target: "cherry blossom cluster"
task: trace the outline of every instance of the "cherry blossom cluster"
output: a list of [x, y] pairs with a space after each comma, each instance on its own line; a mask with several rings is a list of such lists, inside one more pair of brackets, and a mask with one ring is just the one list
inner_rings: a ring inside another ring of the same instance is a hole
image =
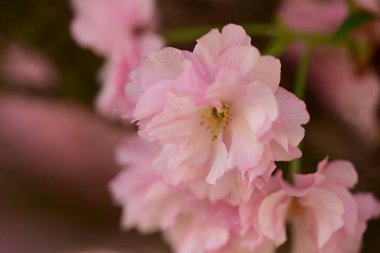
[[287, 240], [286, 225], [291, 224], [292, 252], [355, 253], [359, 252], [362, 238], [368, 220], [380, 214], [380, 205], [371, 194], [352, 194], [349, 190], [357, 183], [357, 173], [350, 162], [342, 160], [330, 162], [323, 160], [315, 173], [294, 175], [294, 181], [292, 185], [283, 179], [281, 171], [272, 176], [266, 186], [256, 190], [247, 200], [233, 206], [227, 199], [211, 200], [199, 197], [186, 188], [167, 183], [151, 162], [161, 151], [160, 145], [143, 140], [136, 136], [126, 139], [125, 145], [118, 151], [118, 161], [128, 167], [111, 183], [111, 190], [116, 201], [123, 207], [122, 226], [127, 229], [135, 228], [144, 233], [162, 231], [166, 239], [172, 246], [175, 252], [184, 253], [200, 252], [225, 253], [231, 252], [244, 253], [258, 253], [273, 252]]
[[371, 194], [353, 194], [349, 191], [357, 182], [357, 175], [352, 163], [340, 160], [330, 162], [326, 159], [320, 162], [315, 173], [307, 174], [292, 174], [289, 182], [285, 180], [281, 169], [276, 167], [276, 162], [294, 160], [302, 155], [298, 146], [304, 137], [304, 125], [310, 120], [305, 103], [290, 92], [280, 86], [281, 65], [279, 60], [271, 56], [261, 55], [242, 26], [228, 24], [220, 31], [215, 29], [198, 39], [193, 51], [185, 51], [170, 47], [162, 48], [162, 42], [154, 31], [154, 0], [114, 0], [111, 5], [108, 0], [78, 0], [72, 2], [76, 13], [72, 28], [75, 39], [82, 45], [106, 57], [108, 62], [103, 72], [104, 86], [98, 101], [103, 112], [122, 115], [138, 125], [138, 136], [128, 136], [117, 154], [118, 162], [126, 168], [111, 182], [111, 191], [117, 204], [123, 207], [122, 226], [127, 229], [135, 228], [144, 233], [161, 231], [176, 253], [259, 253], [274, 252], [291, 237], [291, 253], [358, 253], [367, 221], [380, 214], [380, 205]]

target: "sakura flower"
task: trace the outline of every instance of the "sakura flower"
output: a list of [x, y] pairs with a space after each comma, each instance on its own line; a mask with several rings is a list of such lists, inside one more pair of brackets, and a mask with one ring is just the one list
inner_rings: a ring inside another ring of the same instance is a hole
[[189, 208], [179, 216], [173, 227], [165, 231], [165, 237], [173, 247], [174, 251], [180, 253], [205, 252], [217, 252], [227, 246], [237, 228], [238, 222], [238, 214], [237, 209], [230, 206], [218, 203], [210, 205], [210, 203], [199, 201], [201, 202], [193, 202], [198, 206], [195, 208]]
[[240, 253], [274, 253], [276, 248], [273, 242], [269, 240], [260, 240], [255, 233], [248, 232], [243, 234], [239, 232], [238, 220], [236, 209], [230, 209], [222, 205], [207, 205], [200, 209], [194, 209], [186, 215], [182, 216], [178, 219], [176, 224], [165, 232], [165, 237], [172, 246], [175, 252], [182, 253], [190, 253], [194, 252], [205, 253], [227, 253], [231, 252]]
[[354, 196], [347, 190], [357, 183], [357, 175], [352, 164], [346, 161], [336, 161], [329, 163], [325, 160], [318, 165], [318, 171], [313, 174], [294, 176], [294, 187], [284, 181], [281, 173], [277, 174], [269, 187], [267, 196], [252, 203], [241, 207], [241, 213], [244, 221], [250, 220], [253, 227], [259, 227], [263, 235], [280, 245], [287, 240], [285, 224], [289, 221], [292, 227], [293, 239], [292, 253], [313, 252], [329, 253], [334, 252], [359, 252], [361, 241], [367, 220], [380, 214], [380, 204], [369, 195], [360, 195]]
[[71, 27], [72, 34], [74, 38], [81, 46], [91, 49], [97, 53], [107, 58], [107, 62], [101, 73], [100, 77], [102, 84], [102, 88], [96, 102], [97, 109], [104, 115], [112, 117], [119, 117], [125, 111], [122, 109], [128, 107], [130, 103], [125, 96], [123, 86], [128, 79], [130, 72], [140, 61], [148, 51], [161, 48], [163, 43], [160, 37], [155, 33], [153, 29], [155, 25], [155, 0], [115, 0], [111, 1], [107, 0], [72, 0], [72, 4], [75, 14]]
[[74, 38], [81, 46], [94, 50], [97, 53], [104, 56], [109, 56], [116, 52], [129, 55], [133, 54], [134, 50], [133, 43], [137, 39], [136, 32], [142, 29], [148, 28], [154, 26], [155, 14], [155, 0], [111, 0], [71, 0], [72, 5], [75, 15], [71, 25], [71, 31]]
[[193, 53], [172, 48], [150, 52], [140, 65], [131, 75], [131, 82], [126, 85], [127, 96], [136, 102], [133, 112], [133, 117], [138, 123], [140, 129], [139, 134], [145, 139], [171, 145], [170, 150], [161, 154], [160, 163], [164, 176], [172, 183], [178, 184], [207, 179], [208, 184], [214, 184], [229, 173], [238, 173], [244, 183], [253, 182], [257, 186], [263, 186], [273, 171], [275, 160], [289, 160], [301, 156], [297, 146], [305, 134], [301, 125], [306, 123], [309, 117], [303, 102], [279, 86], [280, 76], [280, 61], [270, 56], [261, 56], [258, 50], [251, 45], [250, 38], [240, 26], [226, 25], [221, 32], [215, 29], [199, 39]]
[[175, 251], [181, 253], [206, 252], [215, 252], [225, 247], [230, 241], [232, 236], [237, 237], [239, 228], [238, 208], [222, 202], [212, 203], [208, 201], [197, 199], [192, 193], [171, 186], [164, 183], [157, 172], [151, 167], [151, 162], [158, 150], [158, 146], [136, 137], [127, 138], [127, 142], [119, 152], [118, 161], [128, 167], [111, 183], [111, 190], [117, 203], [123, 206], [122, 226], [127, 229], [136, 228], [142, 232], [163, 231], [165, 236]]
[[[128, 138], [125, 144], [118, 152], [118, 160], [121, 165], [128, 166], [128, 169], [121, 172], [111, 183], [110, 188], [114, 198], [118, 204], [123, 206], [122, 226], [128, 229], [134, 227], [138, 228], [142, 232], [152, 232], [161, 229], [165, 229], [170, 226], [175, 222], [176, 217], [183, 207], [180, 202], [180, 193], [174, 190], [160, 180], [160, 176], [152, 168], [151, 163], [154, 156], [159, 150], [159, 146], [148, 143], [136, 136]], [[160, 212], [156, 211], [156, 206], [160, 206]]]

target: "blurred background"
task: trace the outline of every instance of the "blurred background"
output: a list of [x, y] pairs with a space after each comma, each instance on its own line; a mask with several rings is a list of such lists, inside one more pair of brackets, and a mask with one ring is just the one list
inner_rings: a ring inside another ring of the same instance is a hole
[[[171, 252], [158, 235], [143, 236], [134, 231], [122, 232], [119, 225], [120, 210], [112, 204], [107, 185], [120, 169], [114, 161], [114, 150], [127, 133], [134, 131], [121, 123], [101, 116], [94, 109], [94, 102], [99, 88], [98, 73], [104, 61], [90, 51], [78, 47], [71, 37], [69, 27], [73, 15], [69, 1], [31, 0], [0, 0], [0, 253], [45, 253], [116, 252], [136, 253]], [[322, 95], [313, 85], [307, 88], [306, 102], [311, 116], [311, 121], [306, 128], [303, 165], [311, 171], [321, 159], [328, 155], [332, 159], [349, 159], [355, 164], [360, 176], [360, 181], [355, 191], [371, 191], [380, 199], [380, 140], [378, 132], [380, 124], [376, 115], [371, 118], [371, 128], [361, 129], [331, 108], [331, 97]], [[278, 18], [279, 0], [158, 0], [160, 31], [197, 25], [251, 22], [270, 22]], [[298, 53], [290, 50], [282, 58], [282, 86], [292, 89]], [[365, 235], [363, 252], [380, 252], [380, 220], [371, 221]], [[317, 55], [312, 61], [309, 79], [310, 84], [319, 78], [318, 70], [313, 67], [313, 61], [318, 65], [330, 64]], [[263, 50], [272, 42], [270, 38], [254, 37], [253, 44]], [[375, 49], [372, 63], [378, 85], [379, 63]], [[195, 42], [172, 45], [183, 49], [192, 49]], [[368, 99], [365, 95], [354, 104], [360, 107]], [[321, 82], [329, 81], [322, 78]]]

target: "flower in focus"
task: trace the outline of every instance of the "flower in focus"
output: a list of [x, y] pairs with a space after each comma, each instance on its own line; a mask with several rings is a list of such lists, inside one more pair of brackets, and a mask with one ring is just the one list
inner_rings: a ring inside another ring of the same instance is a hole
[[286, 240], [286, 223], [290, 222], [292, 229], [292, 252], [296, 253], [307, 252], [317, 252], [330, 253], [334, 252], [351, 253], [359, 253], [362, 237], [368, 220], [380, 214], [380, 204], [369, 194], [361, 194], [353, 195], [347, 190], [357, 183], [357, 175], [352, 164], [346, 161], [336, 161], [329, 163], [325, 160], [318, 165], [318, 172], [311, 174], [294, 176], [294, 185], [290, 185], [282, 179], [282, 173], [277, 173], [268, 189], [268, 195], [260, 201], [241, 206], [242, 222], [251, 222], [252, 226], [259, 226], [261, 232], [267, 237], [275, 242], [277, 246], [283, 244]]
[[71, 31], [74, 39], [82, 46], [90, 49], [100, 55], [106, 57], [107, 62], [101, 73], [100, 77], [102, 84], [102, 88], [96, 102], [98, 110], [103, 114], [113, 117], [119, 117], [124, 112], [123, 109], [128, 107], [130, 102], [125, 97], [123, 86], [128, 79], [131, 70], [136, 66], [149, 50], [161, 48], [163, 44], [162, 40], [154, 31], [156, 20], [156, 6], [154, 0], [115, 0], [111, 1], [105, 0], [71, 0], [75, 15], [71, 25]]
[[[226, 25], [221, 32], [215, 29], [199, 39], [193, 53], [170, 48], [150, 52], [147, 57], [131, 75], [131, 82], [126, 85], [127, 96], [137, 102], [133, 112], [133, 119], [138, 121], [140, 135], [147, 140], [167, 144], [167, 150], [161, 153], [157, 163], [171, 183], [180, 184], [207, 178], [208, 184], [216, 184], [217, 180], [237, 171], [242, 183], [252, 183], [262, 187], [268, 179], [275, 168], [274, 161], [281, 160], [290, 160], [302, 155], [297, 146], [304, 136], [304, 130], [301, 125], [307, 123], [309, 117], [304, 103], [295, 96], [279, 86], [280, 78], [280, 61], [270, 56], [261, 56], [258, 50], [251, 45], [251, 40], [242, 27], [234, 25]], [[237, 178], [233, 174], [230, 178]]]

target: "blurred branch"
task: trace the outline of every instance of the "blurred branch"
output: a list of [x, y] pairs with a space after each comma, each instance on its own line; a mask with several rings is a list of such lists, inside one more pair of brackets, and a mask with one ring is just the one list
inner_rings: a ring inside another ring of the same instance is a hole
[[[313, 43], [326, 44], [330, 43], [331, 39], [328, 35], [312, 33], [298, 32], [293, 31], [278, 23], [243, 23], [239, 25], [241, 25], [245, 28], [246, 32], [251, 36], [275, 37], [276, 39], [281, 38], [287, 38], [288, 42], [297, 41], [303, 41], [309, 43]], [[203, 26], [186, 28], [182, 28], [165, 31], [164, 30], [162, 34], [163, 36], [169, 44], [182, 43], [195, 41], [196, 39], [210, 31], [211, 29], [216, 28], [222, 29], [223, 25], [206, 25], [208, 26]]]
[[[214, 28], [222, 29], [224, 25], [207, 25], [205, 26], [182, 28], [165, 31], [162, 34], [168, 43], [182, 43], [192, 41], [194, 41]], [[251, 35], [264, 36], [275, 36], [277, 28], [272, 24], [248, 23], [250, 24], [240, 24], [246, 29], [247, 33]]]

